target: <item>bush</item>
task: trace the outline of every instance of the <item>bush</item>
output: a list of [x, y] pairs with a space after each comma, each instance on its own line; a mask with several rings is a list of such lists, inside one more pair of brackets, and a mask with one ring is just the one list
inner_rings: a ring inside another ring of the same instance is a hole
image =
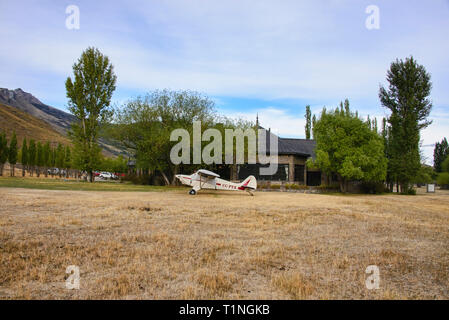
[[362, 193], [371, 194], [379, 194], [383, 193], [388, 192], [388, 190], [386, 186], [385, 186], [383, 182], [362, 182], [360, 185], [360, 190]]
[[146, 174], [142, 175], [137, 175], [133, 173], [128, 175], [123, 178], [124, 181], [129, 181], [137, 185], [150, 185], [151, 179], [151, 177], [150, 176]]
[[272, 184], [271, 187], [271, 189], [279, 190], [281, 187], [281, 185], [279, 184]]
[[409, 189], [402, 193], [402, 194], [407, 195], [416, 195], [416, 189], [415, 189], [412, 187], [409, 188]]
[[291, 188], [291, 184], [287, 183], [284, 185], [284, 186], [286, 190], [289, 190]]
[[337, 185], [327, 185], [323, 184], [319, 186], [316, 186], [315, 188], [324, 192], [334, 192], [339, 190], [339, 186]]
[[304, 185], [292, 184], [292, 189], [299, 190], [306, 190], [310, 188], [306, 185]]
[[449, 189], [449, 173], [447, 172], [443, 172], [438, 175], [437, 180], [438, 185], [439, 185], [444, 189]]

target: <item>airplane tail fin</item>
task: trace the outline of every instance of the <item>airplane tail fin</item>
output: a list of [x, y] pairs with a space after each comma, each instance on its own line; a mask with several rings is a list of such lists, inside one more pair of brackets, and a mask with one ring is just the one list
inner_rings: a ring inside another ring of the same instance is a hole
[[244, 190], [248, 188], [249, 189], [257, 190], [257, 181], [255, 177], [251, 175], [252, 176], [247, 177], [242, 183], [240, 183], [239, 189]]

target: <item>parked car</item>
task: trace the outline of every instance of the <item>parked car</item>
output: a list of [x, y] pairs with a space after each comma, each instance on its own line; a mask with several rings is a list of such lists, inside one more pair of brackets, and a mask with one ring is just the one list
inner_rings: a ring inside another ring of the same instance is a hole
[[113, 174], [112, 174], [108, 172], [101, 172], [99, 176], [100, 178], [105, 179], [113, 179]]
[[56, 175], [61, 174], [61, 175], [65, 175], [66, 171], [63, 169], [60, 170], [59, 168], [48, 168], [47, 171], [48, 174]]

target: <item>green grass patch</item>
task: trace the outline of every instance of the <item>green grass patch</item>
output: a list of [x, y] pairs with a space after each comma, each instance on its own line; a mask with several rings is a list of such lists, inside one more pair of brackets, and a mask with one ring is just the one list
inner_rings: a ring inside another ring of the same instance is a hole
[[182, 187], [161, 186], [135, 185], [129, 182], [125, 182], [121, 183], [117, 182], [109, 182], [99, 181], [92, 183], [82, 181], [58, 179], [35, 178], [5, 177], [0, 177], [0, 187], [9, 188], [23, 188], [34, 189], [57, 190], [91, 191], [101, 191], [142, 192], [155, 191], [160, 192], [172, 190], [178, 190]]

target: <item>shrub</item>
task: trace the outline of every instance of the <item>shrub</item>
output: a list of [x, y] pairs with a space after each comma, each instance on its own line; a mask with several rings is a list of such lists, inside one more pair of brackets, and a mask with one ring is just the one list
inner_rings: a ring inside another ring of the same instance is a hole
[[324, 192], [330, 192], [339, 190], [339, 186], [337, 185], [327, 185], [323, 184], [319, 186], [316, 186], [315, 188]]
[[133, 173], [128, 175], [123, 178], [124, 181], [129, 181], [137, 185], [150, 185], [151, 179], [151, 177], [150, 176], [146, 174], [142, 175], [138, 175]]
[[360, 185], [360, 190], [362, 193], [371, 194], [379, 194], [383, 193], [388, 192], [388, 190], [384, 184], [383, 182], [362, 182]]
[[292, 184], [286, 183], [284, 186], [286, 190], [289, 190], [290, 189]]
[[292, 184], [292, 189], [299, 190], [306, 190], [310, 188], [306, 185], [304, 185]]
[[402, 193], [402, 194], [407, 195], [416, 195], [416, 189], [415, 189], [412, 187], [409, 188], [409, 189]]
[[438, 185], [439, 185], [444, 189], [449, 189], [449, 173], [447, 172], [443, 172], [438, 175], [437, 180]]
[[271, 187], [271, 189], [275, 189], [278, 190], [282, 187], [281, 186], [280, 184], [272, 184]]

